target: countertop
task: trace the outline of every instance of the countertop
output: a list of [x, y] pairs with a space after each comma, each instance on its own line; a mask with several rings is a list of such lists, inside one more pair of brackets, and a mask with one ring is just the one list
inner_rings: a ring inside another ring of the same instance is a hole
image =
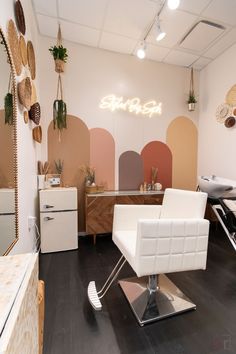
[[24, 278], [27, 268], [32, 256], [31, 254], [23, 254], [19, 255], [7, 256], [0, 257], [0, 334], [4, 327], [6, 321], [13, 305], [21, 284]]
[[123, 196], [138, 195], [142, 196], [143, 195], [163, 195], [164, 193], [164, 191], [143, 191], [135, 190], [132, 190], [128, 191], [107, 191], [100, 193], [87, 193], [88, 198], [89, 197], [108, 196]]

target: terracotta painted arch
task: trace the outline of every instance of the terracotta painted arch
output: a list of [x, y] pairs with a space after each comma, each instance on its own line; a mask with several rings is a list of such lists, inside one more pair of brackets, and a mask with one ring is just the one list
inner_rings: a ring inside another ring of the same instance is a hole
[[115, 143], [114, 139], [110, 133], [106, 130], [101, 128], [94, 128], [90, 130], [90, 165], [95, 168], [95, 178], [96, 184], [100, 185], [104, 185], [106, 190], [113, 190], [115, 185]]
[[119, 190], [138, 190], [143, 182], [144, 181], [143, 166], [143, 162], [141, 156], [137, 152], [133, 151], [127, 151], [122, 154], [121, 155], [119, 159]]
[[151, 167], [158, 167], [157, 182], [162, 184], [163, 189], [170, 187], [172, 187], [172, 155], [171, 151], [168, 146], [164, 143], [159, 141], [152, 141], [145, 146], [141, 152], [141, 156], [143, 161], [144, 171], [144, 179], [147, 183], [151, 183]]
[[166, 141], [172, 152], [173, 160], [172, 181], [174, 189], [175, 188], [194, 190], [196, 189], [197, 181], [197, 160], [198, 138], [198, 132], [196, 127], [192, 120], [186, 117], [178, 117], [172, 121], [167, 130], [167, 134]]

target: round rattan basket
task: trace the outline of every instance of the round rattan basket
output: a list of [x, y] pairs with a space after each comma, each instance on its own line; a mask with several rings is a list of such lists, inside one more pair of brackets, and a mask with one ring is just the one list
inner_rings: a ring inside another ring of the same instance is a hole
[[20, 1], [18, 0], [15, 3], [15, 13], [16, 23], [19, 30], [23, 35], [25, 35], [26, 29], [24, 13], [23, 8]]
[[8, 35], [8, 40], [10, 48], [12, 54], [13, 62], [15, 67], [16, 73], [19, 76], [21, 74], [22, 68], [22, 63], [19, 45], [18, 37], [17, 32], [14, 21], [9, 19], [7, 31]]
[[27, 44], [27, 53], [28, 63], [31, 75], [32, 80], [34, 80], [36, 76], [36, 72], [35, 55], [33, 45], [31, 41], [28, 41]]
[[37, 102], [33, 104], [30, 109], [29, 114], [29, 118], [37, 125], [39, 125], [40, 120], [41, 116], [41, 113], [40, 104]]
[[18, 83], [17, 87], [18, 91], [18, 95], [20, 103], [28, 110], [30, 110], [31, 104], [31, 94], [32, 90], [31, 81], [29, 77], [27, 77]]
[[25, 124], [27, 124], [29, 120], [29, 116], [28, 111], [24, 111], [23, 115]]
[[27, 58], [27, 49], [25, 40], [23, 36], [21, 35], [20, 34], [19, 45], [21, 55], [22, 63], [25, 67], [26, 66], [28, 61]]
[[235, 106], [236, 104], [236, 85], [232, 86], [230, 90], [228, 92], [226, 96], [226, 103], [232, 106]]
[[42, 129], [40, 125], [38, 126], [33, 128], [32, 133], [33, 138], [36, 142], [41, 143], [42, 139]]
[[230, 116], [230, 117], [227, 118], [224, 123], [225, 127], [230, 128], [232, 128], [235, 124], [236, 122], [235, 117]]

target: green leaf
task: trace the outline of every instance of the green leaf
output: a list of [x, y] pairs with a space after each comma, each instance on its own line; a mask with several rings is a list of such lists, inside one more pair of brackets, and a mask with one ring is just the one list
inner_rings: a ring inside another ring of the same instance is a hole
[[54, 129], [59, 129], [60, 131], [67, 128], [67, 124], [66, 120], [67, 114], [67, 110], [66, 103], [62, 100], [55, 100], [53, 104], [53, 125]]
[[67, 49], [68, 48], [65, 48], [61, 45], [58, 46], [54, 45], [56, 46], [51, 46], [49, 49], [50, 52], [53, 56], [54, 60], [59, 59], [66, 63], [68, 58]]

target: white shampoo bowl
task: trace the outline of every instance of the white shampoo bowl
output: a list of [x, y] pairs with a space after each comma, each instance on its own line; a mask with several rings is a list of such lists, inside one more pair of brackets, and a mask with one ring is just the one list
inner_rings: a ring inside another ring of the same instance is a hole
[[217, 177], [213, 175], [214, 176], [199, 176], [198, 179], [198, 184], [201, 191], [208, 193], [208, 196], [213, 198], [217, 198], [221, 197], [224, 193], [233, 189], [236, 188], [236, 181], [223, 178], [219, 177]]

